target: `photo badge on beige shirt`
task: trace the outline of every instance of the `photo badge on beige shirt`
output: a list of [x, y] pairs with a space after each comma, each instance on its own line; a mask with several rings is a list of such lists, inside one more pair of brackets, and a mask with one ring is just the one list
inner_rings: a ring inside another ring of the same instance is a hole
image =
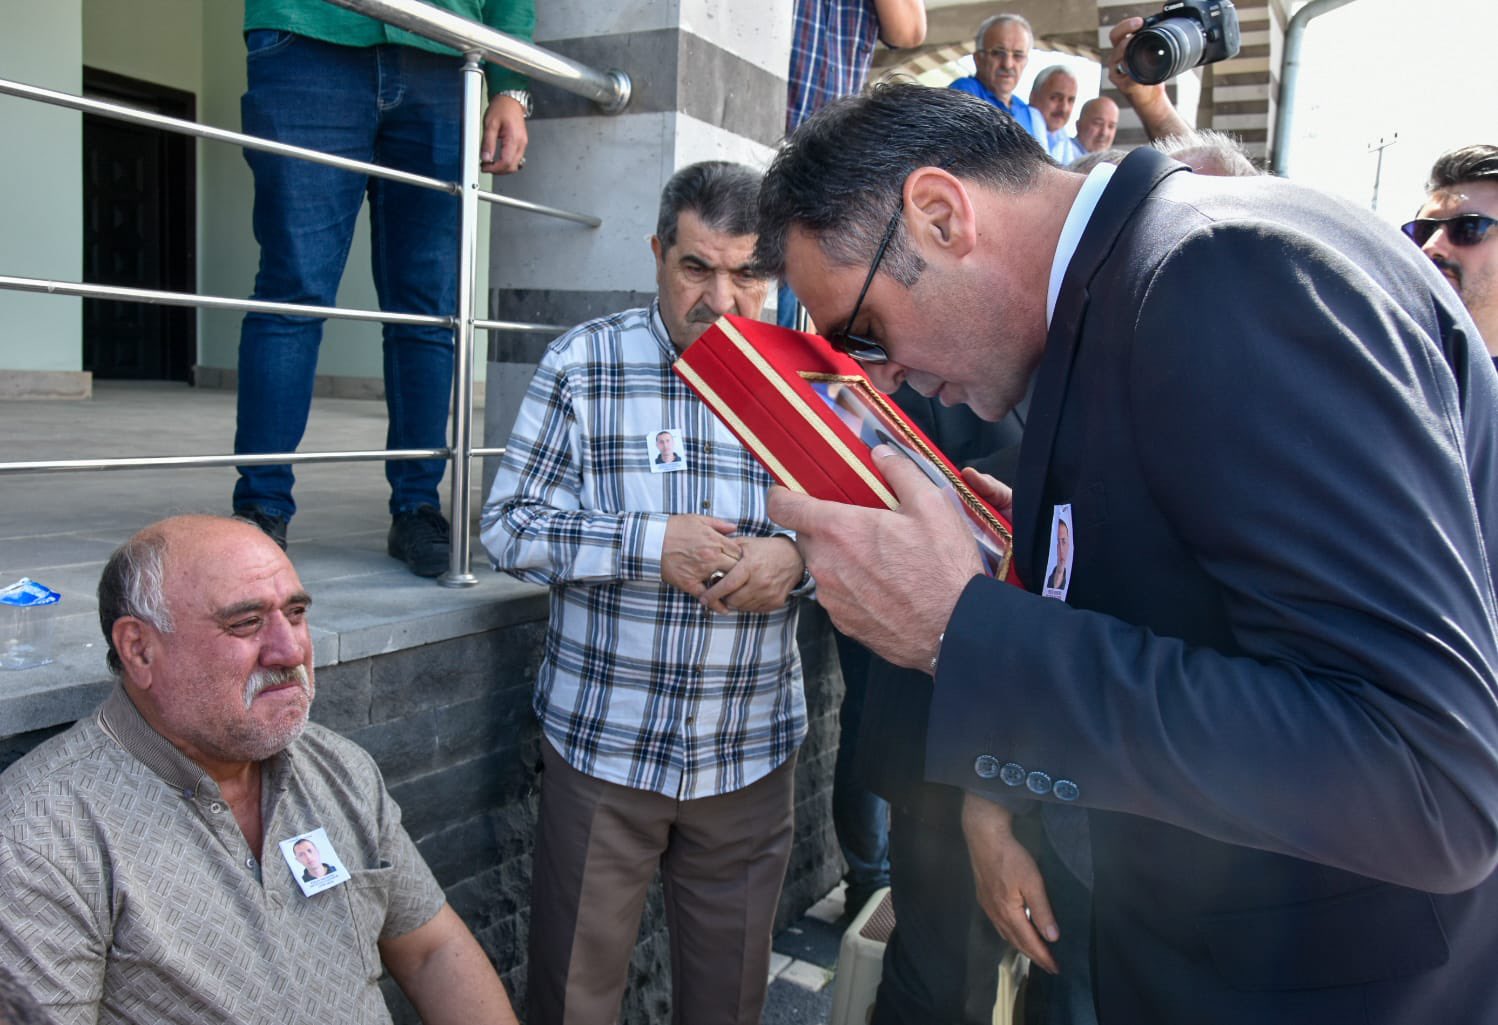
[[319, 827], [280, 841], [279, 847], [288, 866], [305, 896], [311, 896], [349, 881], [349, 873], [334, 849], [324, 829]]

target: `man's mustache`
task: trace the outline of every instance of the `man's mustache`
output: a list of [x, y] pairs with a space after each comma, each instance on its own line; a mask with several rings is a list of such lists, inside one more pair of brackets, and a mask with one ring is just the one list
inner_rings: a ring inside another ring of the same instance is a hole
[[1432, 263], [1436, 266], [1438, 270], [1444, 273], [1450, 273], [1454, 279], [1458, 288], [1460, 288], [1462, 276], [1460, 267], [1437, 254], [1431, 256]]
[[705, 303], [700, 302], [693, 306], [686, 316], [686, 322], [691, 323], [713, 324], [721, 315]]
[[310, 683], [305, 666], [300, 664], [294, 667], [283, 669], [260, 669], [253, 672], [246, 682], [244, 693], [244, 704], [247, 711], [251, 708], [254, 699], [267, 690], [293, 683], [298, 684], [310, 699], [311, 695]]

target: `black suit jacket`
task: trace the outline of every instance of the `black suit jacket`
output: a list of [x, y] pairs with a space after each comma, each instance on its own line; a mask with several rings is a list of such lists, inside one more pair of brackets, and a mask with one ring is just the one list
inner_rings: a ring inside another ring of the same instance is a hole
[[1035, 591], [1043, 577], [1052, 507], [1072, 503], [1074, 560], [1066, 603], [980, 579], [967, 587], [947, 628], [930, 711], [928, 774], [985, 794], [1069, 798], [1093, 811], [1096, 994], [1104, 1025], [1483, 1022], [1498, 1013], [1498, 721], [1495, 580], [1487, 552], [1498, 552], [1498, 378], [1464, 309], [1418, 250], [1364, 211], [1278, 180], [1197, 177], [1148, 150], [1127, 158], [1102, 196], [1068, 269], [1032, 395], [1015, 494], [1019, 572]]
[[[870, 654], [867, 663], [867, 687], [856, 752], [857, 772], [869, 789], [914, 815], [955, 823], [962, 792], [943, 786], [943, 793], [925, 783], [926, 735], [932, 680], [927, 673], [900, 668]], [[973, 466], [1007, 483], [1013, 482], [1022, 431], [1023, 413], [1018, 410], [996, 423], [983, 421], [965, 405], [946, 407], [934, 398], [925, 398], [905, 384], [892, 399], [958, 468]]]

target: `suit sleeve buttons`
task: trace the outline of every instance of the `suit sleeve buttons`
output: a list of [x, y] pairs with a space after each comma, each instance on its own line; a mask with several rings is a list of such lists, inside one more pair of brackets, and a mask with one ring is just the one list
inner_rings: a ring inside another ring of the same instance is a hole
[[982, 754], [975, 759], [974, 771], [977, 776], [983, 779], [992, 779], [1000, 774], [1000, 764], [996, 758], [988, 754]]
[[1079, 786], [1074, 782], [1067, 779], [1057, 779], [1053, 786], [1052, 793], [1058, 800], [1067, 802], [1074, 801], [1079, 797]]
[[1024, 784], [1026, 773], [1022, 766], [1014, 762], [1008, 762], [1001, 769], [999, 775], [1001, 780], [1008, 786], [1015, 787]]
[[1053, 786], [1051, 777], [1047, 773], [1037, 770], [1029, 773], [1025, 781], [1027, 788], [1032, 792], [1038, 795], [1043, 795], [1049, 793]]

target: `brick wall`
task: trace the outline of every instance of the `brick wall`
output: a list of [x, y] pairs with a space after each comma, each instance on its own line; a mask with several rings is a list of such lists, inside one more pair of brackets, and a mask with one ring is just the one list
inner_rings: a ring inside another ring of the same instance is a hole
[[[319, 669], [313, 719], [350, 737], [375, 755], [412, 836], [457, 910], [468, 923], [500, 970], [518, 1008], [523, 1007], [531, 845], [537, 808], [535, 765], [539, 757], [539, 732], [530, 710], [530, 697], [540, 657], [544, 621], [530, 622]], [[809, 732], [797, 769], [796, 837], [776, 927], [792, 920], [835, 885], [842, 869], [831, 826], [830, 799], [842, 687], [830, 630], [819, 607], [803, 605], [800, 640], [806, 670]], [[670, 975], [665, 916], [657, 882], [647, 904], [620, 1021], [636, 1025], [669, 1020]], [[53, 733], [53, 729], [0, 738], [0, 769]], [[387, 982], [386, 991], [398, 1025], [419, 1021], [395, 987]]]

